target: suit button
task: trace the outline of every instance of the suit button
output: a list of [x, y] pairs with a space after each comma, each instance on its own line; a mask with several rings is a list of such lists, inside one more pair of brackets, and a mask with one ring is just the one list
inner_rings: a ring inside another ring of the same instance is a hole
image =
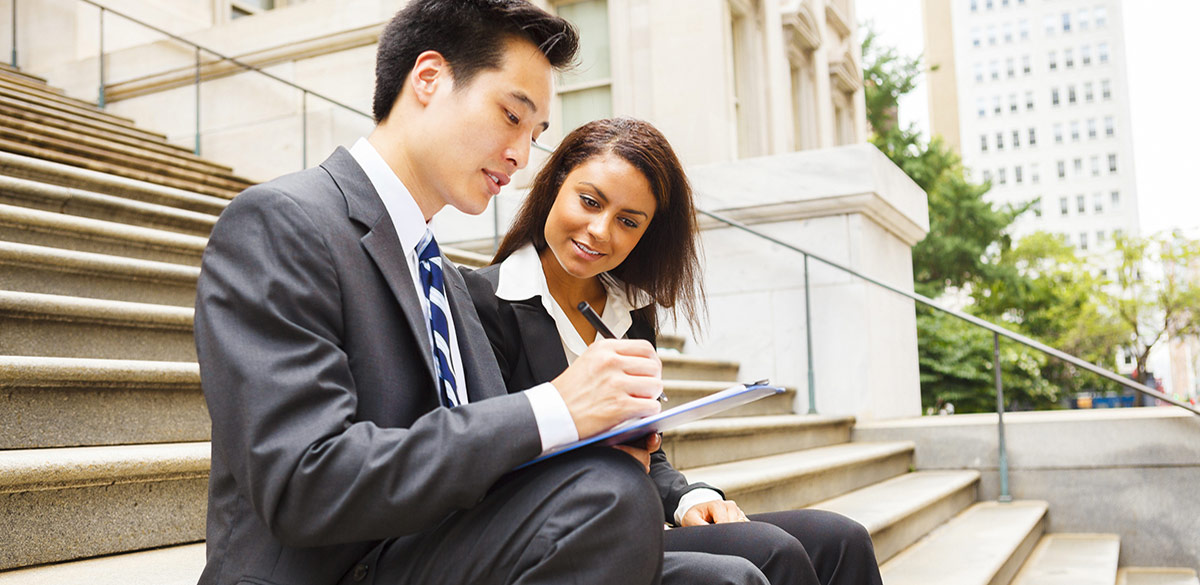
[[355, 566], [352, 573], [352, 577], [355, 582], [360, 582], [364, 580], [367, 576], [369, 569], [366, 564], [360, 564]]

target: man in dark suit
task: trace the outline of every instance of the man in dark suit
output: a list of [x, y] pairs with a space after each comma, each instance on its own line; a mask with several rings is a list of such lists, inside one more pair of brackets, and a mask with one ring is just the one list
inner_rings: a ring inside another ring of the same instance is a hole
[[380, 39], [374, 107], [378, 127], [349, 151], [340, 148], [322, 165], [248, 189], [233, 201], [213, 229], [198, 285], [195, 325], [202, 382], [212, 421], [212, 462], [207, 527], [207, 562], [201, 584], [464, 583], [657, 583], [663, 568], [661, 507], [653, 485], [635, 459], [613, 449], [589, 449], [514, 473], [513, 468], [560, 444], [595, 433], [629, 417], [657, 412], [662, 367], [648, 342], [616, 341], [597, 344], [560, 376], [525, 392], [508, 395], [460, 274], [438, 251], [426, 224], [444, 205], [479, 214], [515, 171], [527, 165], [531, 142], [546, 128], [552, 93], [552, 71], [572, 61], [578, 41], [572, 26], [522, 0], [413, 0], [388, 26]]

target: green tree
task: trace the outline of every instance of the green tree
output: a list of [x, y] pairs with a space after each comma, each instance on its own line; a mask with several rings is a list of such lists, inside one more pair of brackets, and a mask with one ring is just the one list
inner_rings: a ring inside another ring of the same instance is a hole
[[1175, 233], [1148, 238], [1120, 237], [1115, 238], [1115, 248], [1119, 258], [1116, 282], [1118, 292], [1107, 300], [1121, 322], [1125, 350], [1135, 358], [1137, 366], [1136, 380], [1146, 382], [1147, 362], [1152, 348], [1167, 337], [1183, 337], [1200, 334], [1200, 242]]

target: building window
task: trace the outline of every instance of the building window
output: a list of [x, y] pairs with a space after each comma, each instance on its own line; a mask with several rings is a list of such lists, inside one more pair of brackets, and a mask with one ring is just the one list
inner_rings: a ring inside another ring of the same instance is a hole
[[1020, 132], [1017, 130], [1012, 130], [1012, 142], [1014, 148], [1020, 148]]
[[1102, 193], [1096, 192], [1093, 197], [1093, 204], [1094, 212], [1098, 214], [1103, 213], [1103, 197]]
[[1096, 243], [1098, 246], [1101, 245], [1104, 240], [1105, 236], [1105, 230], [1098, 230], [1096, 233]]
[[1065, 67], [1069, 69], [1074, 67], [1074, 62], [1073, 51], [1070, 49], [1064, 49], [1064, 63]]
[[1044, 19], [1044, 26], [1045, 32], [1047, 36], [1053, 36], [1057, 29], [1057, 25], [1055, 17], [1052, 15], [1047, 15]]
[[1064, 12], [1061, 17], [1062, 25], [1062, 30], [1065, 32], [1070, 32], [1071, 28], [1070, 17], [1069, 13]]
[[1119, 207], [1120, 203], [1120, 192], [1115, 190], [1110, 193], [1110, 206], [1115, 209], [1115, 208]]
[[610, 117], [612, 113], [612, 87], [610, 39], [607, 0], [584, 0], [561, 5], [557, 7], [558, 14], [575, 25], [580, 31], [580, 67], [562, 75], [559, 96], [561, 100], [562, 124], [565, 133], [595, 119]]
[[1102, 6], [1096, 6], [1093, 11], [1093, 17], [1096, 27], [1102, 27], [1106, 26], [1106, 7]]
[[1063, 141], [1063, 127], [1061, 123], [1055, 123], [1053, 127], [1054, 133], [1054, 139], [1056, 144], [1061, 144]]
[[1007, 177], [1006, 168], [999, 168], [998, 171], [998, 183], [1001, 185], [1005, 185], [1007, 182]]
[[993, 24], [987, 27], [987, 36], [988, 44], [992, 46], [996, 45], [997, 41], [997, 33], [996, 28]]
[[1072, 86], [1068, 86], [1068, 101], [1071, 105], [1077, 103], [1077, 100], [1075, 88], [1072, 84]]
[[1055, 51], [1051, 51], [1048, 55], [1048, 66], [1050, 71], [1055, 71], [1057, 68], [1057, 54]]
[[1083, 66], [1087, 66], [1091, 64], [1091, 46], [1086, 45], [1081, 48], [1080, 53], [1081, 63]]
[[1111, 99], [1111, 86], [1109, 80], [1101, 80], [1101, 88], [1102, 98], [1106, 101]]
[[1039, 218], [1042, 217], [1042, 202], [1040, 197], [1033, 201], [1031, 205], [1031, 209], [1033, 212], [1035, 217]]
[[1033, 111], [1034, 107], [1034, 95], [1032, 91], [1028, 91], [1025, 93], [1026, 109], [1028, 111]]
[[1022, 66], [1023, 74], [1027, 75], [1031, 73], [1031, 57], [1027, 55], [1022, 57]]
[[1081, 250], [1088, 250], [1088, 234], [1085, 232], [1081, 232], [1079, 235], [1079, 246]]
[[1015, 60], [1012, 58], [1007, 58], [1006, 61], [1006, 69], [1007, 77], [1011, 79], [1015, 77]]
[[1086, 30], [1089, 25], [1088, 18], [1089, 10], [1085, 8], [1079, 10], [1077, 14], [1077, 26], [1079, 30]]
[[1089, 139], [1095, 139], [1097, 136], [1097, 126], [1096, 119], [1092, 118], [1087, 120], [1088, 136]]
[[1109, 59], [1109, 48], [1107, 43], [1100, 43], [1097, 48], [1097, 53], [1099, 64], [1103, 65], [1108, 63]]
[[970, 11], [973, 12], [977, 12], [978, 8], [978, 0], [970, 0]]
[[285, 6], [287, 2], [283, 0], [229, 0], [228, 4], [229, 8], [228, 18], [231, 20], [253, 15], [272, 10]]
[[1014, 167], [1014, 179], [1015, 183], [1019, 184], [1023, 183], [1023, 171], [1022, 167], [1018, 165]]
[[996, 132], [996, 150], [999, 151], [1004, 149], [1003, 132]]
[[988, 135], [984, 134], [980, 136], [980, 148], [981, 152], [988, 152], [988, 145], [987, 136]]
[[1078, 214], [1086, 214], [1086, 204], [1084, 195], [1076, 195], [1076, 206]]
[[1071, 121], [1070, 124], [1070, 131], [1071, 139], [1074, 143], [1080, 139], [1080, 129], [1078, 121]]
[[984, 183], [990, 183], [992, 180], [992, 174], [990, 170], [987, 170], [983, 171], [983, 179]]
[[1002, 111], [1001, 100], [1000, 96], [993, 96], [993, 111], [995, 115], [1000, 115]]
[[993, 0], [985, 0], [985, 5], [988, 10], [990, 10], [994, 8]]
[[1091, 172], [1092, 176], [1100, 176], [1100, 170], [1099, 157], [1097, 156], [1090, 157], [1090, 162]]
[[977, 111], [978, 117], [982, 118], [986, 116], [986, 102], [984, 98], [977, 98]]
[[984, 81], [984, 69], [982, 63], [974, 63], [975, 82], [980, 83]]
[[1060, 104], [1060, 97], [1058, 88], [1052, 88], [1051, 93], [1052, 105], [1057, 106]]
[[1030, 127], [1028, 130], [1028, 146], [1036, 146], [1037, 142], [1036, 137], [1036, 132], [1034, 127]]
[[1114, 118], [1110, 116], [1105, 118], [1105, 134], [1110, 137], [1115, 135]]
[[1003, 34], [1003, 38], [1005, 43], [1011, 43], [1013, 40], [1013, 32], [1011, 23], [1005, 23], [1002, 28]]
[[1067, 197], [1060, 197], [1060, 215], [1065, 216], [1069, 215], [1069, 203]]
[[1087, 103], [1091, 103], [1094, 101], [1093, 82], [1085, 82], [1084, 85], [1084, 98]]
[[1039, 168], [1037, 163], [1032, 163], [1030, 169], [1030, 179], [1032, 184], [1038, 184], [1040, 180]]
[[989, 66], [990, 76], [992, 80], [999, 80], [999, 66], [998, 61], [990, 61]]
[[1117, 173], [1117, 154], [1108, 154], [1108, 165], [1110, 173]]
[[975, 47], [981, 47], [981, 32], [978, 27], [974, 27], [970, 30], [972, 46]]
[[1018, 24], [1019, 36], [1021, 40], [1028, 40], [1030, 36], [1030, 27], [1028, 19], [1019, 19]]
[[1061, 161], [1057, 161], [1057, 176], [1061, 179], [1065, 179], [1066, 174], [1065, 165], [1065, 161], [1059, 160]]
[[1018, 102], [1016, 94], [1009, 94], [1010, 113], [1017, 113], [1019, 109]]
[[1082, 158], [1074, 158], [1073, 161], [1073, 166], [1074, 172], [1077, 176], [1082, 174], [1083, 168], [1082, 162]]

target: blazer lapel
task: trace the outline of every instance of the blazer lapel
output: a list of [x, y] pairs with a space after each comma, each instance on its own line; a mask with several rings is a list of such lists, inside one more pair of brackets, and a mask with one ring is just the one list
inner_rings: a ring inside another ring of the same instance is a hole
[[540, 299], [535, 298], [527, 301], [512, 302], [512, 306], [518, 325], [519, 333], [528, 363], [534, 378], [540, 382], [549, 381], [561, 374], [568, 366], [560, 336], [553, 320], [541, 304]]
[[364, 248], [378, 268], [399, 303], [408, 322], [409, 328], [418, 338], [421, 354], [431, 381], [436, 384], [436, 374], [431, 348], [424, 335], [427, 330], [426, 319], [406, 261], [404, 251], [390, 217], [387, 213], [382, 201], [365, 173], [345, 148], [339, 147], [321, 166], [331, 175], [346, 199], [349, 218], [365, 226], [369, 230], [360, 240]]
[[467, 380], [468, 399], [472, 402], [506, 394], [506, 388], [486, 333], [483, 328], [463, 278], [456, 267], [442, 254], [447, 296], [453, 315], [464, 376]]

